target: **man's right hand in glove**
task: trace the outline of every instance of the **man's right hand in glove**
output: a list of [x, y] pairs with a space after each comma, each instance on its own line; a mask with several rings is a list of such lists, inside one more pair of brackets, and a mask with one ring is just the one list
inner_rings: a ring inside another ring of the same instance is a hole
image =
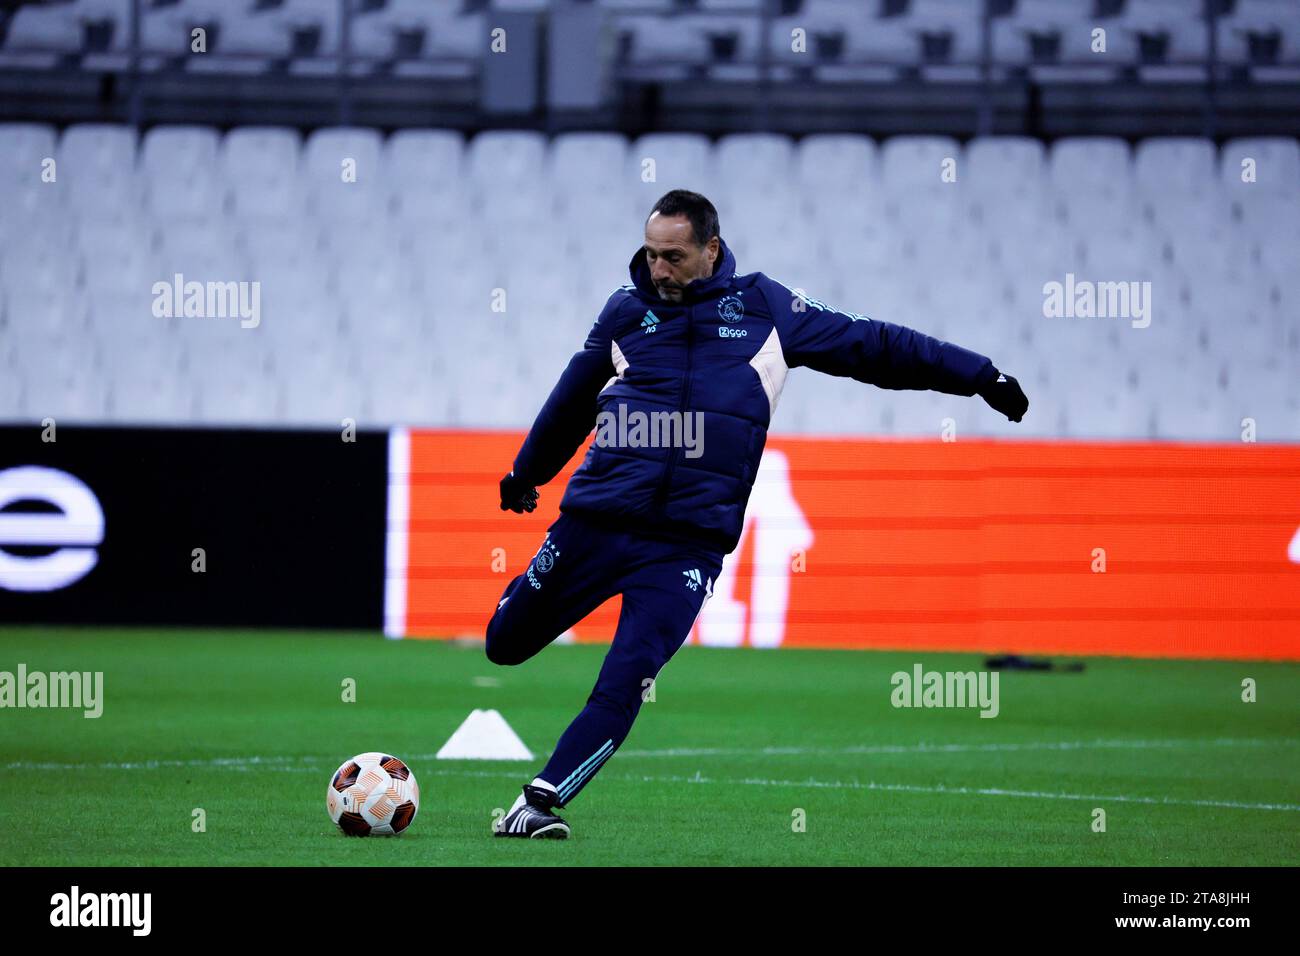
[[501, 479], [500, 484], [501, 510], [508, 510], [518, 513], [531, 512], [535, 510], [539, 495], [535, 487], [525, 485], [512, 471]]

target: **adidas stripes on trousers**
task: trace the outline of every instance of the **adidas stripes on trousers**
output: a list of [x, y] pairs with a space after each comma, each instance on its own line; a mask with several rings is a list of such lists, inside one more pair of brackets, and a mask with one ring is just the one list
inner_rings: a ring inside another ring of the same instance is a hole
[[537, 776], [556, 787], [561, 807], [578, 794], [624, 741], [660, 670], [684, 643], [720, 572], [724, 555], [703, 546], [651, 539], [602, 527], [587, 519], [565, 512], [549, 527], [547, 537], [525, 572], [510, 581], [486, 630], [486, 653], [491, 662], [509, 666], [526, 661], [612, 596], [622, 594], [622, 607], [615, 635], [586, 704], [560, 738], [548, 763]]

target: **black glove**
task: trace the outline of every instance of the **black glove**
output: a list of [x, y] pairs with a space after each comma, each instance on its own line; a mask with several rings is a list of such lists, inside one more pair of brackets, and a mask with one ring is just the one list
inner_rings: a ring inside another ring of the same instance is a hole
[[509, 510], [516, 513], [531, 512], [535, 510], [539, 496], [536, 487], [527, 486], [511, 472], [504, 476], [500, 482], [501, 510]]
[[992, 381], [979, 390], [978, 394], [995, 410], [1006, 415], [1011, 422], [1020, 422], [1029, 405], [1028, 400], [1016, 379], [996, 371]]

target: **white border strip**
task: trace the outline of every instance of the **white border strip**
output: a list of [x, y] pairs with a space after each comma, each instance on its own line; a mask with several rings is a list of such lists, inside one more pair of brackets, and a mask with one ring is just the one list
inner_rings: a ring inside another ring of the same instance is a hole
[[410, 435], [406, 428], [397, 427], [390, 429], [388, 437], [388, 465], [384, 607], [384, 633], [386, 638], [399, 639], [406, 635], [407, 599], [407, 580], [409, 544], [410, 462]]

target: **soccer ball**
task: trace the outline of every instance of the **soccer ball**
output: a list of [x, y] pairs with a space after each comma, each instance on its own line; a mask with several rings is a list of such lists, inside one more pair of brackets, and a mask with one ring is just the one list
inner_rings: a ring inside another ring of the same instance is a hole
[[327, 789], [326, 804], [330, 818], [344, 833], [351, 836], [394, 835], [406, 829], [416, 816], [419, 800], [419, 789], [414, 775], [406, 764], [398, 758], [378, 752], [368, 752], [354, 757], [344, 763], [333, 776]]

